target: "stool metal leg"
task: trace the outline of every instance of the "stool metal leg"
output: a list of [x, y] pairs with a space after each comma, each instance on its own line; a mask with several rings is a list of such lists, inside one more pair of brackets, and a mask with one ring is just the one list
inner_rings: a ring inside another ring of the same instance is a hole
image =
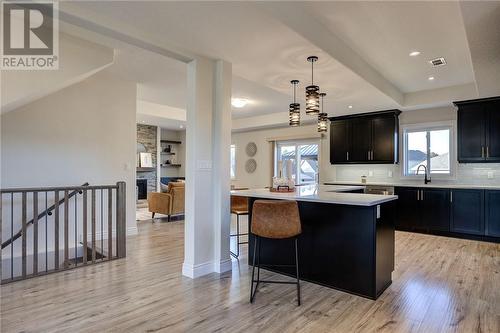
[[301, 304], [300, 288], [299, 269], [298, 250], [298, 240], [296, 237], [295, 242], [295, 250], [296, 268], [297, 287], [297, 296], [298, 306], [302, 305]]
[[254, 297], [257, 290], [258, 284], [258, 280], [254, 290], [254, 275], [255, 271], [256, 255], [257, 244], [258, 240], [258, 236], [255, 236], [254, 248], [253, 255], [253, 260], [252, 273], [251, 282], [250, 299], [250, 303], [253, 303]]

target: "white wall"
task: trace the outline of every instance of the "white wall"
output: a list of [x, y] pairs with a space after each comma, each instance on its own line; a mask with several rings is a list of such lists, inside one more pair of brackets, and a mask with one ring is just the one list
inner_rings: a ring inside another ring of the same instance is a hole
[[[315, 124], [296, 128], [289, 127], [232, 133], [232, 143], [237, 145], [237, 162], [236, 179], [231, 183], [239, 187], [263, 187], [269, 185], [269, 176], [271, 172], [271, 160], [270, 147], [265, 138], [285, 136], [302, 137], [306, 134], [317, 135]], [[396, 182], [401, 181], [400, 165], [341, 165], [331, 166], [329, 159], [329, 133], [320, 140], [320, 182], [331, 181], [348, 181], [359, 182], [362, 175], [368, 176], [371, 170], [373, 176], [368, 177], [368, 182]], [[456, 179], [449, 182], [472, 184], [500, 184], [500, 164], [481, 163], [477, 164], [457, 164], [457, 174]], [[403, 112], [400, 116], [400, 125], [446, 121], [456, 121], [457, 113], [453, 107], [443, 107]], [[245, 145], [251, 141], [257, 142], [258, 152], [255, 158], [258, 164], [256, 173], [248, 174], [244, 169], [245, 162], [248, 158], [245, 153]], [[488, 172], [493, 172], [494, 178], [489, 180], [487, 177]], [[392, 177], [388, 176], [392, 172]]]
[[[125, 181], [127, 185], [127, 225], [129, 233], [136, 233], [135, 208], [136, 94], [136, 84], [115, 79], [102, 72], [78, 83], [8, 113], [3, 114], [1, 118], [1, 175], [3, 188], [16, 187], [34, 187], [80, 185], [85, 182], [95, 185], [114, 184], [119, 181]], [[4, 223], [4, 240], [10, 232], [10, 228]]]
[[[275, 138], [292, 138], [319, 137], [316, 125], [309, 125], [292, 128], [289, 127], [269, 129], [232, 133], [232, 144], [236, 145], [236, 179], [232, 180], [232, 185], [239, 187], [264, 187], [270, 185], [271, 174], [273, 169], [272, 162], [272, 144], [267, 140]], [[257, 154], [253, 157], [257, 163], [257, 168], [255, 172], [250, 174], [245, 171], [245, 163], [250, 157], [247, 156], [245, 151], [246, 145], [250, 142], [255, 142], [257, 146]], [[324, 140], [320, 140], [322, 146]]]

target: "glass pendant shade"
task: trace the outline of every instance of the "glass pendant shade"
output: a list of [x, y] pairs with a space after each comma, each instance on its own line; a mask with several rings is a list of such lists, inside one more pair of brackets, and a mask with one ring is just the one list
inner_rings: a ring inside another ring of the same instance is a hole
[[293, 127], [296, 127], [300, 125], [300, 104], [298, 103], [291, 103], [289, 106], [289, 125]]
[[293, 127], [296, 127], [300, 125], [300, 104], [296, 102], [296, 87], [300, 81], [296, 80], [292, 80], [291, 83], [293, 86], [293, 101], [294, 102], [289, 105], [289, 125]]
[[327, 113], [319, 113], [318, 118], [318, 132], [327, 132], [328, 120], [327, 116], [328, 117]]
[[311, 115], [315, 115], [319, 113], [319, 86], [313, 85], [306, 87], [306, 114]]

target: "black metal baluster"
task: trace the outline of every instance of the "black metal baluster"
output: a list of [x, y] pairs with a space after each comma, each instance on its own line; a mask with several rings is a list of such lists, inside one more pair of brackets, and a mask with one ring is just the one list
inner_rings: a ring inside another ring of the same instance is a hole
[[48, 272], [48, 200], [47, 195], [48, 197], [47, 191], [45, 191], [45, 272]]
[[[101, 260], [102, 262], [104, 260], [104, 256], [103, 254], [104, 250], [103, 245], [103, 188], [102, 190], [101, 188], [100, 193], [101, 199], [100, 197], [101, 213], [100, 223], [101, 231], [101, 246], [100, 250]], [[109, 238], [109, 235], [108, 236]]]
[[[15, 194], [11, 193], [11, 239], [13, 239], [13, 222], [14, 216], [13, 201], [14, 195]], [[13, 255], [14, 246], [14, 242], [11, 242], [10, 246], [11, 248], [11, 280], [15, 279], [14, 278], [13, 263], [14, 256]]]
[[77, 253], [78, 245], [77, 234], [78, 226], [77, 207], [77, 195], [75, 195], [74, 198], [74, 203], [75, 207], [74, 211], [75, 225], [74, 237], [75, 241], [75, 251], [74, 249], [75, 255], [75, 260], [74, 258], [75, 264], [75, 268], [77, 265], [77, 260], [78, 256]]
[[34, 191], [33, 194], [33, 270], [32, 274], [37, 276], [38, 272], [38, 192]]

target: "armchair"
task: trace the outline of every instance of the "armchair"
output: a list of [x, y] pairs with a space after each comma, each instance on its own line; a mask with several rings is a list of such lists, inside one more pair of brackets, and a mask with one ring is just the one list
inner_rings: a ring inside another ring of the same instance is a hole
[[168, 189], [166, 193], [153, 192], [148, 194], [148, 204], [149, 210], [152, 214], [153, 219], [156, 213], [168, 215], [168, 220], [169, 222], [172, 215], [184, 214], [185, 188], [184, 183], [178, 182], [172, 182], [168, 184]]

